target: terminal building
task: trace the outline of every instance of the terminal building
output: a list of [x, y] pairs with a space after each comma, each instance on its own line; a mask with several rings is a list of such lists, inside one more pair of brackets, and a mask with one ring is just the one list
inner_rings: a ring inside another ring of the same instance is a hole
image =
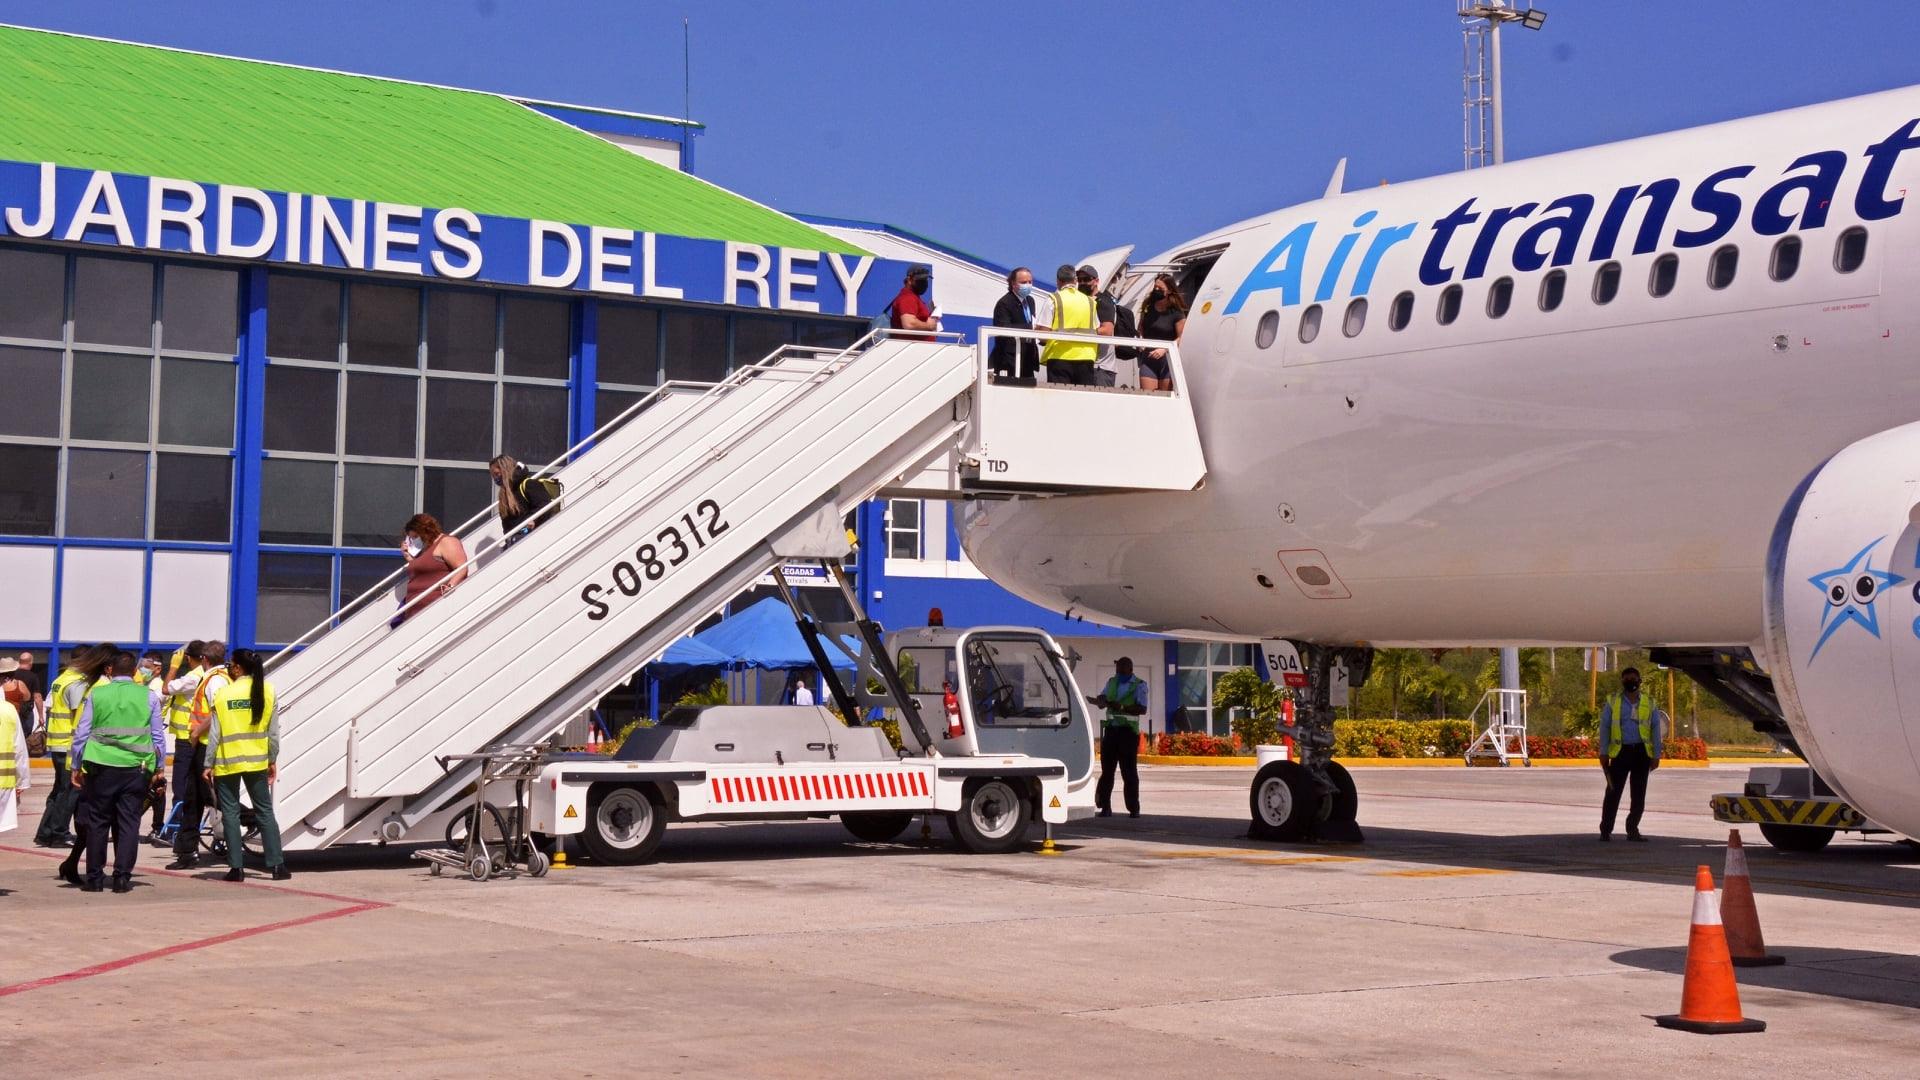
[[[705, 128], [689, 121], [0, 26], [0, 553], [0, 647], [52, 653], [103, 639], [150, 649], [211, 637], [268, 651], [283, 646], [395, 570], [403, 521], [423, 510], [451, 529], [492, 505], [487, 461], [503, 452], [536, 466], [557, 457], [667, 380], [714, 381], [788, 343], [841, 346], [862, 337], [914, 264], [930, 265], [948, 331], [987, 323], [1007, 270], [897, 227], [782, 212], [697, 178], [695, 147]], [[972, 569], [943, 502], [892, 499], [859, 512], [856, 579], [867, 611], [887, 626], [917, 625], [937, 606], [951, 625], [1038, 624], [1078, 653], [1089, 690], [1128, 654], [1152, 687], [1152, 729], [1227, 730], [1208, 703], [1218, 674], [1254, 662], [1250, 646], [1165, 640], [1065, 619], [1010, 595]]]

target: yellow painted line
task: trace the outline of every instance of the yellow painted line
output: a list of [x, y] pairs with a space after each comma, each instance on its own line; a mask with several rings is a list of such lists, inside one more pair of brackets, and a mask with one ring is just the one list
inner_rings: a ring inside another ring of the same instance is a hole
[[1302, 865], [1307, 864], [1370, 861], [1361, 856], [1341, 855], [1273, 855], [1258, 850], [1242, 849], [1215, 850], [1159, 852], [1152, 853], [1153, 857], [1171, 860], [1219, 859], [1228, 860], [1250, 865]]
[[1254, 849], [1240, 849], [1238, 850], [1205, 850], [1154, 852], [1153, 857], [1164, 859], [1188, 859], [1233, 858], [1264, 854]]
[[1441, 878], [1512, 874], [1511, 870], [1484, 868], [1448, 868], [1442, 869], [1399, 870], [1378, 872], [1375, 876], [1389, 876], [1407, 878]]

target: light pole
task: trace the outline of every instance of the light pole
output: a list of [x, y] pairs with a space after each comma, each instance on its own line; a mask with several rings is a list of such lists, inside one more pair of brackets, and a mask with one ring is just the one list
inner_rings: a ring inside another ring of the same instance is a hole
[[[1489, 148], [1492, 165], [1504, 162], [1501, 25], [1518, 22], [1527, 29], [1538, 30], [1544, 26], [1546, 13], [1525, 0], [1519, 0], [1521, 7], [1502, 0], [1457, 0], [1466, 43], [1465, 58], [1466, 166], [1487, 165]], [[1482, 111], [1477, 124], [1475, 111]]]

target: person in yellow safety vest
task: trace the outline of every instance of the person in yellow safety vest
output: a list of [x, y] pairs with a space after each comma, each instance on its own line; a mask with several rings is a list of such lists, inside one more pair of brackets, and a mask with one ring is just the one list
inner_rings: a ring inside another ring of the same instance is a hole
[[[1049, 385], [1095, 385], [1094, 369], [1099, 347], [1091, 341], [1079, 342], [1069, 338], [1049, 339], [1042, 352]], [[1076, 270], [1069, 264], [1063, 264], [1056, 270], [1056, 287], [1051, 328], [1091, 335], [1096, 327], [1094, 298], [1076, 283]]]
[[[31, 778], [30, 760], [26, 744], [26, 733], [15, 702], [5, 692], [0, 692], [0, 835], [12, 831], [18, 826], [18, 802], [21, 792], [30, 786]], [[0, 659], [0, 688], [17, 688], [19, 695], [26, 697], [27, 707], [31, 708], [31, 692], [23, 682], [10, 677], [18, 667], [18, 662], [9, 657]]]
[[46, 748], [56, 774], [35, 837], [35, 845], [43, 847], [67, 847], [76, 841], [71, 829], [78, 795], [71, 782], [71, 749], [78, 715], [89, 689], [105, 670], [116, 650], [114, 646], [103, 644], [78, 649], [71, 655], [47, 693]]
[[1637, 669], [1629, 666], [1621, 671], [1619, 692], [1609, 696], [1601, 709], [1598, 738], [1601, 764], [1607, 779], [1599, 839], [1610, 842], [1623, 787], [1630, 787], [1631, 801], [1625, 824], [1628, 840], [1639, 842], [1647, 839], [1639, 832], [1649, 773], [1658, 768], [1668, 723], [1666, 714], [1640, 693], [1642, 677]]
[[208, 739], [206, 776], [216, 788], [223, 818], [229, 871], [224, 880], [235, 882], [244, 880], [243, 826], [240, 793], [243, 785], [253, 810], [264, 852], [266, 865], [275, 881], [291, 878], [280, 845], [280, 834], [272, 809], [271, 784], [277, 778], [278, 728], [275, 716], [275, 693], [265, 678], [264, 661], [256, 651], [243, 649], [234, 652], [232, 667], [237, 677], [214, 696], [215, 719]]
[[169, 692], [182, 693], [187, 697], [186, 736], [176, 744], [175, 792], [180, 799], [173, 841], [174, 860], [167, 867], [172, 870], [192, 870], [197, 864], [202, 822], [212, 794], [202, 777], [207, 767], [207, 734], [214, 720], [212, 698], [229, 682], [226, 645], [218, 640], [190, 643], [189, 650], [198, 645], [194, 668], [169, 683]]
[[172, 744], [170, 787], [172, 798], [166, 812], [178, 827], [181, 821], [180, 813], [187, 790], [197, 785], [198, 770], [193, 768], [190, 740], [192, 716], [191, 709], [193, 695], [204, 673], [201, 657], [205, 643], [195, 639], [173, 653], [168, 660], [162, 679], [165, 715]]
[[101, 892], [110, 834], [114, 845], [112, 892], [129, 893], [140, 840], [139, 823], [153, 776], [166, 765], [165, 729], [160, 696], [135, 680], [139, 658], [123, 650], [112, 657], [109, 682], [94, 687], [83, 706], [72, 745], [74, 783], [81, 791], [80, 812], [86, 844], [86, 871], [81, 891]]
[[1111, 798], [1116, 766], [1124, 778], [1124, 796], [1130, 817], [1138, 818], [1140, 814], [1138, 767], [1139, 719], [1148, 709], [1148, 685], [1135, 675], [1131, 658], [1121, 657], [1116, 661], [1114, 677], [1110, 678], [1101, 694], [1086, 700], [1106, 710], [1101, 749], [1102, 769], [1096, 788], [1097, 815], [1103, 817], [1111, 816]]

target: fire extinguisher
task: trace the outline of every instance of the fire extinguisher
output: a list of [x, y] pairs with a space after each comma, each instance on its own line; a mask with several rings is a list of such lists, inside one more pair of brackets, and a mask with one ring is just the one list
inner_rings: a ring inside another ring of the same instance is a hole
[[958, 699], [951, 682], [943, 682], [943, 702], [947, 723], [946, 738], [951, 739], [959, 739], [964, 732]]

